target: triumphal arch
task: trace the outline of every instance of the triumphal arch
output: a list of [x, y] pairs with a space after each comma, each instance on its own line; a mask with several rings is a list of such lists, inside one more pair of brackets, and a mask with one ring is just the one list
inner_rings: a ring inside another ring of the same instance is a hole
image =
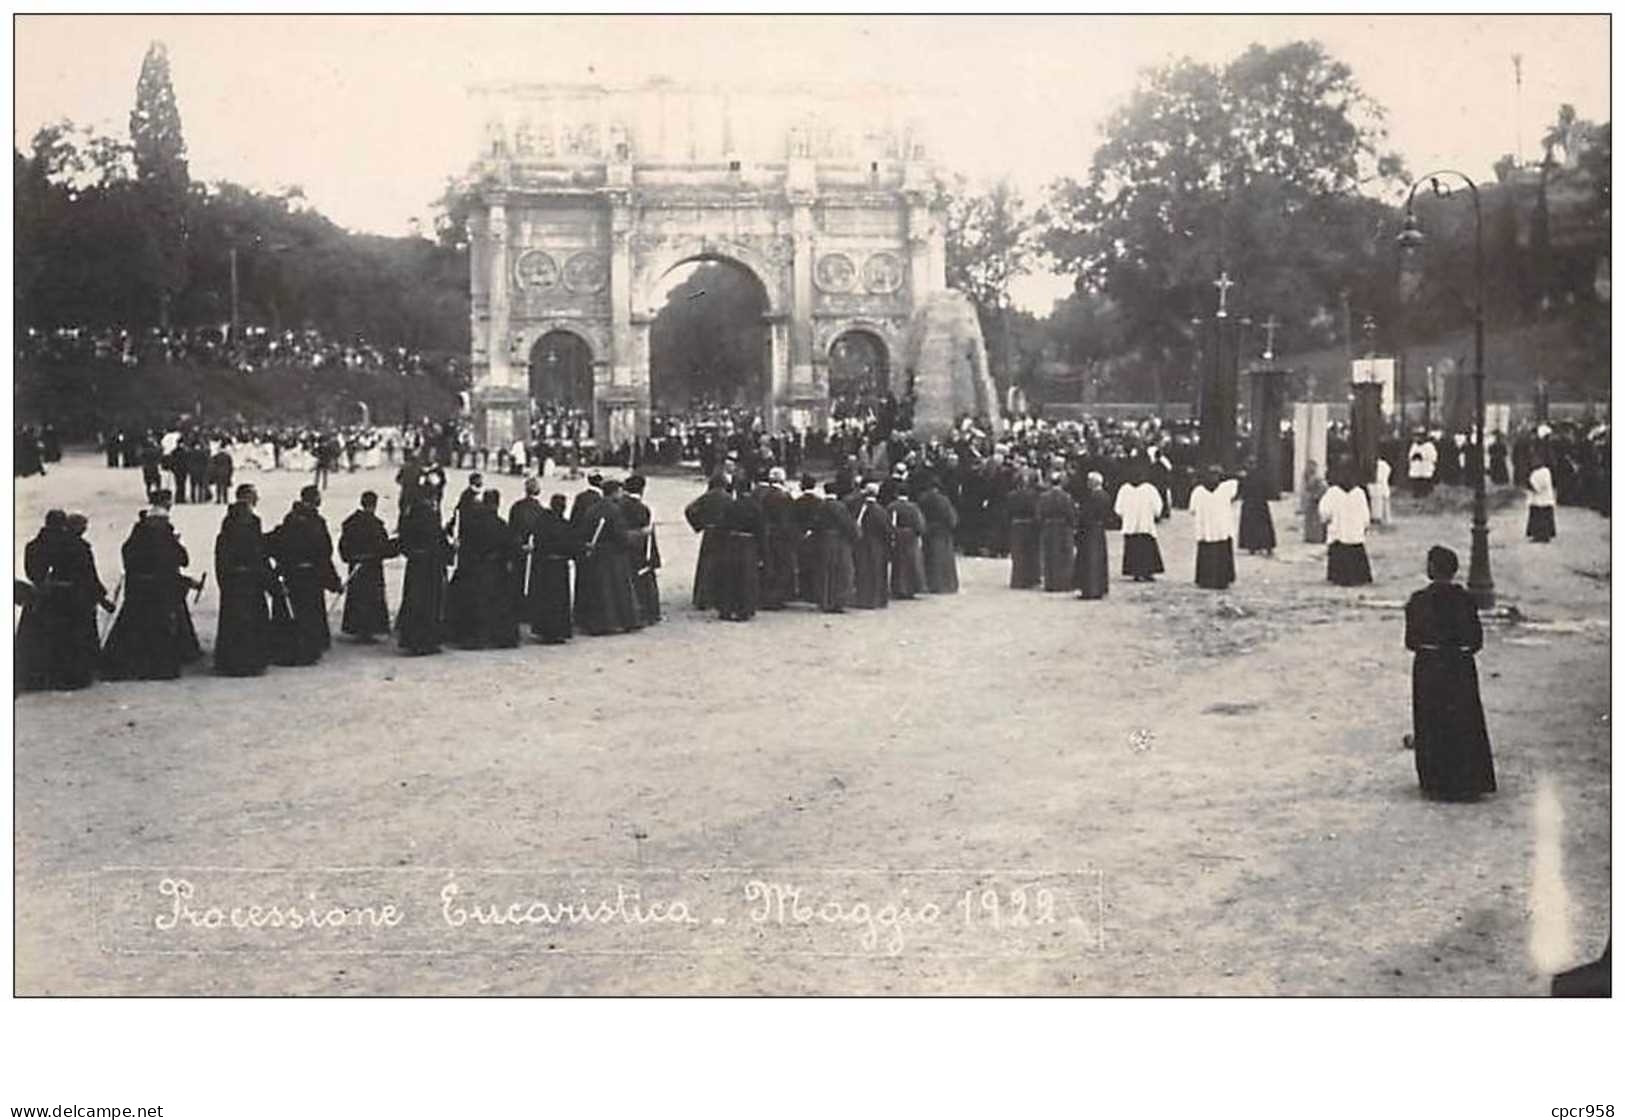
[[832, 356], [858, 337], [880, 357], [888, 385], [901, 386], [909, 323], [916, 309], [946, 285], [941, 193], [920, 127], [893, 96], [877, 89], [726, 91], [656, 81], [639, 87], [552, 85], [488, 87], [475, 92], [485, 121], [481, 149], [466, 183], [474, 200], [470, 229], [473, 400], [477, 429], [489, 447], [507, 445], [528, 424], [538, 363], [558, 363], [561, 354], [572, 371], [561, 379], [563, 397], [590, 411], [600, 443], [648, 433], [651, 410], [651, 326], [680, 264], [721, 260], [748, 271], [762, 286], [766, 343], [761, 395], [762, 414], [775, 426], [819, 424], [828, 413]]

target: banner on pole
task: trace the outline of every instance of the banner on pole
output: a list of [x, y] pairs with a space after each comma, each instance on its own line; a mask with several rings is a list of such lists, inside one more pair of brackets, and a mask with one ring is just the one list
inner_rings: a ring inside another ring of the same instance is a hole
[[1393, 416], [1395, 411], [1396, 365], [1394, 358], [1371, 358], [1354, 360], [1351, 364], [1351, 380], [1356, 383], [1376, 382], [1382, 385], [1381, 404], [1382, 413], [1385, 418]]

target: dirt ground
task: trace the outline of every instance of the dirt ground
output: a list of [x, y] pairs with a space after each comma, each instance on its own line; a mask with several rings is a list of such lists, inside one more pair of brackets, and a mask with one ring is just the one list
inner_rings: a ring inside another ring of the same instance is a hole
[[[635, 635], [416, 659], [341, 641], [320, 667], [227, 681], [197, 668], [181, 682], [100, 684], [82, 694], [28, 694], [15, 703], [15, 989], [22, 994], [613, 994], [841, 993], [1511, 995], [1542, 993], [1546, 970], [1596, 956], [1607, 934], [1610, 872], [1609, 521], [1564, 507], [1554, 545], [1525, 542], [1520, 502], [1494, 515], [1491, 560], [1502, 603], [1516, 603], [1525, 621], [1492, 625], [1479, 664], [1501, 793], [1475, 806], [1424, 802], [1400, 736], [1409, 729], [1409, 674], [1400, 609], [1433, 542], [1467, 553], [1467, 516], [1407, 513], [1369, 543], [1377, 584], [1351, 592], [1324, 583], [1324, 547], [1302, 545], [1289, 498], [1274, 507], [1282, 546], [1274, 558], [1238, 557], [1239, 583], [1223, 595], [1195, 589], [1188, 513], [1160, 530], [1169, 574], [1152, 586], [1115, 581], [1105, 602], [1008, 590], [1006, 562], [962, 559], [963, 593], [830, 618], [803, 607], [733, 625], [687, 608], [695, 544], [680, 515], [698, 482], [657, 478], [648, 495], [659, 525], [667, 622]], [[84, 509], [107, 584], [140, 496], [140, 476], [79, 455], [17, 486], [16, 557], [50, 505]], [[688, 898], [699, 917], [683, 930], [618, 921], [453, 928], [443, 907], [447, 882], [471, 900], [626, 892]], [[752, 877], [789, 881], [848, 906], [940, 902], [942, 921], [897, 945], [824, 915], [788, 928], [752, 913]], [[199, 909], [293, 897], [317, 910], [399, 904], [401, 927], [300, 931], [164, 925], [184, 878]], [[389, 471], [336, 477], [323, 510], [335, 530], [363, 487], [378, 488], [394, 521]], [[211, 554], [219, 507], [179, 506], [174, 518], [201, 571]], [[304, 477], [258, 475], [267, 525], [280, 518]], [[1538, 790], [1560, 809], [1561, 850], [1536, 850]], [[1057, 920], [1012, 920], [1042, 889], [1061, 901]], [[193, 617], [208, 647], [216, 624], [213, 578]], [[517, 479], [499, 479], [505, 505], [518, 495]]]

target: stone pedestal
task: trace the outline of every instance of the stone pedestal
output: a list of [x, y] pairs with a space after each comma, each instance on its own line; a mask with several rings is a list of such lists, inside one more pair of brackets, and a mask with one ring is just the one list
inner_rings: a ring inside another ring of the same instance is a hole
[[905, 363], [893, 371], [893, 391], [901, 398], [912, 376], [915, 396], [913, 433], [923, 438], [941, 438], [951, 432], [959, 415], [984, 416], [996, 435], [1003, 435], [1003, 422], [997, 391], [988, 368], [985, 347], [974, 308], [965, 294], [949, 290], [931, 294], [912, 316]]
[[1302, 480], [1307, 463], [1311, 460], [1318, 464], [1323, 478], [1326, 470], [1328, 415], [1327, 404], [1318, 402], [1297, 402], [1293, 407], [1294, 449], [1294, 480]]
[[1272, 501], [1280, 496], [1280, 484], [1284, 468], [1282, 440], [1280, 430], [1283, 415], [1285, 390], [1290, 374], [1287, 370], [1272, 368], [1255, 368], [1249, 371], [1250, 387], [1250, 414], [1252, 425], [1251, 456], [1257, 471], [1268, 481], [1268, 496]]

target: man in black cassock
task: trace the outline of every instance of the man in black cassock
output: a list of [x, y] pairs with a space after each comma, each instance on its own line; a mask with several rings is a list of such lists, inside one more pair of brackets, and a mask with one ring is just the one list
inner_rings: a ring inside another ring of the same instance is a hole
[[631, 545], [629, 553], [635, 602], [641, 624], [645, 626], [656, 624], [661, 618], [660, 601], [657, 572], [662, 564], [651, 510], [642, 500], [648, 481], [640, 474], [633, 474], [625, 482], [622, 500], [622, 511], [626, 518]]
[[900, 479], [895, 478], [882, 484], [880, 500], [890, 513], [895, 534], [891, 570], [891, 595], [897, 599], [912, 599], [925, 591], [925, 575], [923, 540], [926, 527], [924, 517], [918, 506], [902, 492]]
[[761, 599], [760, 605], [762, 610], [780, 610], [797, 594], [798, 547], [801, 535], [794, 502], [784, 488], [786, 477], [782, 467], [770, 467], [767, 479], [757, 487], [754, 493], [763, 517]]
[[50, 582], [53, 557], [66, 530], [66, 513], [58, 508], [47, 511], [42, 527], [25, 546], [23, 568], [30, 591], [24, 604], [14, 641], [14, 688], [20, 692], [52, 688], [54, 651], [56, 636], [54, 632]]
[[398, 538], [398, 550], [407, 560], [400, 609], [397, 616], [397, 642], [403, 654], [418, 655], [439, 653], [444, 639], [444, 609], [446, 586], [446, 568], [451, 558], [451, 549], [431, 492], [418, 491], [402, 517]]
[[710, 610], [718, 604], [717, 584], [723, 550], [724, 532], [720, 527], [725, 512], [732, 500], [725, 475], [719, 473], [710, 478], [706, 491], [685, 507], [684, 516], [693, 531], [702, 535], [696, 565], [691, 598], [692, 606], [697, 610]]
[[1043, 590], [1047, 592], [1065, 592], [1073, 589], [1074, 535], [1077, 519], [1077, 508], [1071, 496], [1060, 484], [1064, 478], [1058, 473], [1041, 482], [1036, 505], [1036, 514], [1039, 527], [1040, 564]]
[[516, 564], [513, 592], [519, 619], [534, 630], [537, 556], [535, 534], [545, 508], [537, 497], [540, 491], [540, 480], [534, 476], [524, 478], [524, 496], [510, 507], [507, 521], [521, 560]]
[[289, 661], [295, 665], [308, 665], [317, 663], [332, 643], [324, 592], [340, 593], [344, 587], [332, 561], [333, 545], [326, 521], [320, 516], [321, 492], [315, 485], [306, 485], [280, 525], [267, 536], [267, 546], [286, 591], [292, 616], [294, 640]]
[[349, 566], [345, 604], [341, 622], [341, 631], [356, 638], [363, 643], [374, 643], [377, 635], [390, 633], [390, 624], [384, 579], [383, 560], [397, 555], [397, 549], [376, 513], [378, 495], [369, 489], [361, 495], [359, 508], [346, 518], [342, 525], [338, 548], [341, 559]]
[[634, 631], [641, 628], [634, 602], [627, 525], [618, 500], [620, 485], [615, 479], [602, 480], [603, 495], [588, 508], [582, 527], [586, 538], [582, 547], [584, 562], [581, 566], [589, 568], [592, 584], [588, 606], [584, 612], [578, 599], [577, 620], [588, 634], [598, 636]]
[[599, 472], [588, 474], [586, 488], [576, 494], [570, 508], [569, 523], [576, 537], [576, 561], [573, 612], [574, 630], [595, 633], [588, 623], [588, 617], [597, 615], [600, 584], [598, 570], [600, 555], [595, 547], [589, 548], [589, 541], [601, 521], [594, 510], [605, 499], [602, 490], [605, 481]]
[[714, 587], [720, 619], [749, 622], [754, 616], [759, 605], [760, 584], [759, 571], [763, 517], [760, 504], [752, 494], [752, 487], [746, 476], [741, 475], [737, 483], [734, 499], [723, 509], [718, 529], [722, 536], [721, 554], [714, 577]]
[[817, 565], [818, 581], [818, 606], [827, 613], [841, 613], [851, 603], [855, 582], [854, 550], [860, 537], [858, 527], [840, 493], [840, 484], [833, 481], [825, 484], [826, 497], [821, 504], [819, 526], [820, 552]]
[[800, 481], [800, 493], [794, 501], [795, 527], [797, 532], [796, 555], [797, 576], [796, 599], [816, 605], [820, 600], [819, 562], [821, 551], [820, 527], [823, 499], [819, 496], [816, 479], [810, 474], [804, 474]]
[[1007, 535], [1010, 570], [1010, 589], [1029, 589], [1038, 587], [1043, 576], [1040, 550], [1040, 528], [1037, 509], [1038, 496], [1030, 477], [1024, 471], [1016, 486], [1004, 500], [1004, 508], [1009, 524]]
[[169, 520], [170, 494], [159, 490], [152, 506], [138, 518], [121, 550], [125, 575], [124, 601], [102, 651], [102, 675], [108, 679], [177, 679], [183, 666], [202, 656], [183, 596], [193, 584], [182, 572], [190, 558]]
[[1089, 471], [1086, 476], [1086, 489], [1077, 502], [1077, 520], [1073, 585], [1082, 599], [1097, 599], [1106, 597], [1109, 584], [1109, 564], [1106, 533], [1112, 514], [1112, 500], [1103, 487], [1103, 475], [1097, 471]]
[[927, 471], [921, 477], [918, 504], [926, 522], [924, 553], [927, 591], [934, 594], [957, 593], [959, 588], [954, 543], [954, 536], [959, 518], [954, 507], [938, 487], [935, 476]]
[[571, 591], [571, 561], [577, 554], [579, 543], [566, 517], [566, 497], [562, 494], [553, 494], [547, 507], [541, 511], [534, 529], [531, 586], [527, 617], [533, 634], [546, 644], [557, 644], [569, 641], [573, 633]]
[[861, 609], [880, 609], [888, 606], [890, 597], [890, 560], [895, 541], [895, 534], [889, 512], [878, 502], [879, 482], [866, 482], [863, 487], [854, 520], [859, 533], [854, 552], [854, 591], [852, 606]]
[[258, 493], [253, 485], [238, 485], [233, 503], [229, 505], [215, 543], [215, 569], [219, 600], [219, 618], [213, 658], [215, 673], [230, 676], [262, 675], [271, 659], [267, 593], [275, 577], [269, 565], [261, 523], [255, 511]]
[[450, 626], [458, 641], [467, 648], [515, 648], [519, 643], [517, 604], [512, 590], [520, 553], [511, 528], [500, 518], [500, 493], [494, 490], [484, 490], [479, 501], [461, 511], [461, 535], [458, 551], [458, 575], [464, 589], [459, 606], [468, 615]]
[[1482, 628], [1472, 595], [1452, 581], [1460, 564], [1453, 550], [1437, 546], [1429, 550], [1427, 562], [1428, 587], [1413, 594], [1406, 605], [1405, 646], [1414, 653], [1412, 687], [1415, 764], [1422, 793], [1431, 800], [1470, 801], [1497, 789], [1474, 658], [1484, 642]]

